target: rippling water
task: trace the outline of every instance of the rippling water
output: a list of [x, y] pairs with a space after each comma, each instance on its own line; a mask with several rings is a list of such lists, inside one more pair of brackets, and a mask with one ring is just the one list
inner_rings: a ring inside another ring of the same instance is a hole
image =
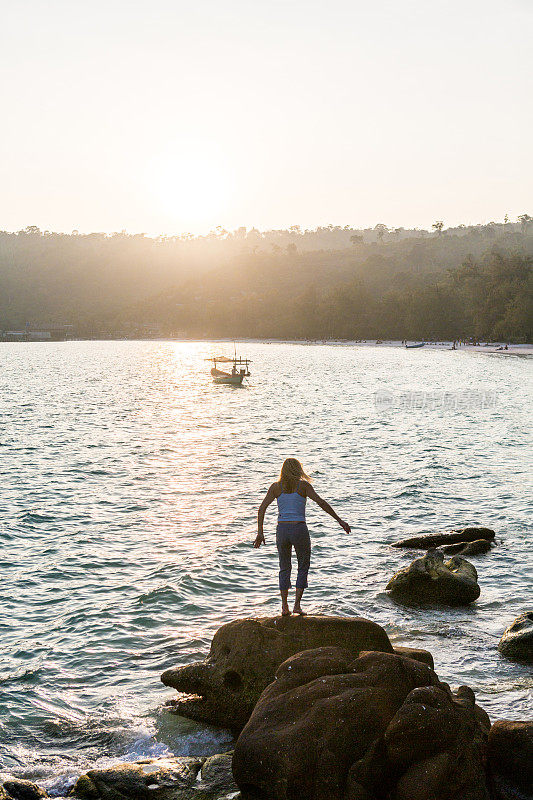
[[[230, 735], [172, 716], [163, 706], [172, 693], [158, 682], [163, 669], [203, 656], [218, 626], [236, 617], [278, 613], [275, 511], [267, 512], [267, 548], [252, 550], [257, 505], [286, 455], [300, 456], [318, 491], [353, 525], [350, 538], [328, 517], [310, 508], [313, 554], [307, 606], [318, 613], [361, 614], [382, 624], [396, 643], [425, 647], [433, 653], [438, 675], [453, 684], [469, 683], [493, 719], [531, 717], [532, 670], [501, 658], [496, 648], [503, 629], [532, 603], [531, 476], [531, 359], [501, 355], [332, 345], [248, 344], [239, 349], [255, 361], [248, 387], [213, 386], [204, 358], [230, 346], [211, 343], [136, 342], [0, 344], [0, 520], [1, 552], [0, 769], [33, 778], [58, 792], [89, 765], [164, 753], [203, 754], [228, 747]], [[392, 573], [409, 562], [411, 554], [389, 548], [390, 541], [417, 533], [476, 523], [495, 528], [499, 545], [488, 555], [471, 558], [479, 573], [481, 597], [472, 607], [457, 609], [412, 609], [393, 603], [383, 589]]]

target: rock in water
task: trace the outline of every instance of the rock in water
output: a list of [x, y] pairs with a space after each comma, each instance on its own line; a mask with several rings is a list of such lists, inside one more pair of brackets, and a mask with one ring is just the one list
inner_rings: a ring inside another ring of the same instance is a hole
[[298, 797], [309, 800], [488, 800], [483, 761], [490, 722], [487, 715], [476, 705], [473, 692], [464, 686], [454, 695], [428, 666], [397, 654], [372, 652], [355, 659], [344, 649], [329, 647], [300, 653], [284, 662], [277, 671], [276, 679], [263, 693], [237, 742], [233, 759], [233, 773], [244, 800], [287, 800]]
[[[48, 794], [45, 790], [28, 780], [18, 779], [12, 779], [4, 782], [3, 787], [7, 800], [42, 800], [42, 798], [48, 798]], [[0, 798], [2, 798], [1, 793]]]
[[164, 758], [142, 761], [131, 764], [121, 764], [105, 769], [92, 770], [79, 778], [71, 793], [77, 797], [87, 800], [146, 800], [151, 797], [155, 800], [222, 800], [237, 796], [238, 789], [234, 782], [231, 770], [231, 753], [217, 755], [206, 759], [190, 758]]
[[533, 662], [533, 612], [526, 612], [515, 619], [511, 625], [506, 629], [499, 643], [498, 648], [501, 653], [509, 658]]
[[108, 768], [90, 770], [87, 774], [80, 776], [73, 788], [72, 792], [75, 796], [92, 800], [103, 798], [114, 800], [129, 798], [141, 800], [151, 795], [158, 800], [174, 800], [174, 798], [181, 798], [179, 792], [184, 793], [193, 787], [202, 766], [202, 760], [193, 758], [164, 758], [116, 765]]
[[499, 721], [492, 726], [489, 736], [488, 765], [493, 800], [533, 800], [533, 721], [523, 722]]
[[490, 551], [493, 544], [491, 540], [483, 539], [479, 539], [474, 541], [470, 542], [447, 545], [442, 546], [441, 550], [446, 554], [455, 554], [465, 556], [469, 555], [471, 556], [486, 553]]
[[466, 527], [466, 528], [448, 533], [435, 533], [406, 539], [393, 543], [392, 546], [398, 548], [429, 549], [449, 544], [473, 542], [480, 539], [492, 541], [495, 537], [495, 533], [492, 529], [481, 527]]
[[325, 616], [291, 616], [235, 620], [221, 627], [214, 636], [208, 658], [204, 661], [167, 670], [161, 677], [164, 684], [194, 697], [176, 700], [174, 704], [176, 711], [183, 716], [239, 731], [246, 723], [261, 693], [272, 680], [279, 665], [292, 655], [303, 650], [325, 646], [340, 646], [356, 657], [363, 650], [394, 652], [385, 630], [367, 619]]
[[449, 605], [459, 605], [471, 603], [479, 597], [480, 589], [477, 580], [477, 573], [473, 565], [459, 556], [454, 556], [445, 563], [442, 551], [437, 550], [430, 550], [426, 555], [414, 561], [408, 566], [397, 572], [388, 583], [386, 588], [394, 597], [414, 603], [443, 603]]

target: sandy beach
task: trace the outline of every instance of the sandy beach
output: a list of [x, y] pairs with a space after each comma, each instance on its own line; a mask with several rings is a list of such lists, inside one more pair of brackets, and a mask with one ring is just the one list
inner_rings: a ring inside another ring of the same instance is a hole
[[[521, 344], [511, 344], [504, 342], [491, 343], [469, 344], [456, 345], [455, 352], [461, 351], [466, 352], [495, 353], [502, 355], [533, 355], [533, 344], [529, 343]], [[308, 342], [315, 344], [319, 343], [326, 344], [336, 344], [371, 347], [405, 348], [405, 346], [400, 340], [383, 340], [383, 341], [371, 339], [372, 340], [354, 341], [333, 341], [325, 340], [318, 342]], [[430, 350], [448, 350], [453, 351], [453, 341], [440, 341], [438, 342], [424, 342], [424, 348], [419, 349]], [[409, 341], [408, 345], [418, 344], [421, 342]], [[507, 344], [507, 350], [504, 349]]]

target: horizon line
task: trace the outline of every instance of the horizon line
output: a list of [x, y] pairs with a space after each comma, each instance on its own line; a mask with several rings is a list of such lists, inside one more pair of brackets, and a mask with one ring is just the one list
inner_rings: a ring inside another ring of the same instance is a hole
[[[229, 228], [218, 225], [202, 232], [183, 231], [174, 233], [162, 232], [135, 231], [125, 228], [118, 230], [83, 230], [76, 228], [69, 231], [42, 228], [38, 225], [28, 225], [24, 228], [13, 230], [1, 229], [0, 234], [14, 235], [33, 232], [43, 234], [71, 236], [75, 235], [84, 236], [96, 235], [111, 236], [120, 235], [145, 237], [154, 239], [163, 238], [167, 239], [188, 237], [198, 239], [214, 235], [222, 237], [244, 231], [244, 235], [255, 232], [261, 235], [276, 233], [290, 233], [297, 236], [329, 230], [335, 231], [373, 232], [385, 228], [387, 232], [419, 232], [429, 234], [437, 233], [437, 230], [432, 231], [433, 224], [428, 228], [415, 226], [411, 227], [389, 225], [379, 221], [372, 226], [356, 227], [348, 224], [344, 225], [330, 223], [310, 228], [305, 228], [299, 224], [295, 224], [285, 227], [259, 228], [255, 226], [249, 227], [245, 225]], [[520, 214], [515, 220], [509, 218], [499, 221], [460, 223], [447, 227], [443, 225], [442, 232], [450, 230], [465, 229], [480, 227], [494, 226], [517, 225], [521, 224], [520, 217], [529, 217], [529, 213]], [[436, 219], [435, 223], [444, 221]]]

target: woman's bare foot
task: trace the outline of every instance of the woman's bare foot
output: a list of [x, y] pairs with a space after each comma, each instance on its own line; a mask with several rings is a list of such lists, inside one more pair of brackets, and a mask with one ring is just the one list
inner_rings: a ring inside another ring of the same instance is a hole
[[299, 615], [304, 616], [307, 614], [301, 608], [301, 600], [304, 592], [304, 588], [298, 588], [297, 586], [296, 590], [294, 602], [293, 613]]
[[291, 614], [288, 604], [288, 590], [280, 590], [282, 605], [282, 616], [290, 616]]

